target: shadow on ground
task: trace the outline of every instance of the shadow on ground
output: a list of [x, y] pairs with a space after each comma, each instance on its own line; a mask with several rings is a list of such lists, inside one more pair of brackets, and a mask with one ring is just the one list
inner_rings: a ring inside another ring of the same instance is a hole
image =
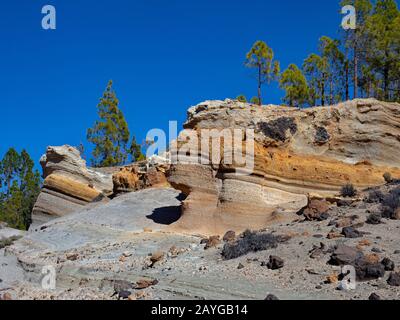
[[[181, 211], [182, 205], [178, 205], [180, 206], [171, 206], [158, 208], [154, 209], [151, 215], [146, 216], [147, 218], [152, 220], [155, 223], [165, 225], [170, 225], [176, 222], [180, 219], [181, 215]], [[180, 201], [181, 201], [185, 200], [186, 196], [182, 193], [175, 198]]]

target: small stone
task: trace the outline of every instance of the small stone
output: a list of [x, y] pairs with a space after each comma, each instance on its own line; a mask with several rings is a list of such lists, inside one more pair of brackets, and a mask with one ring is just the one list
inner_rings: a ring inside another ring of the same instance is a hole
[[395, 266], [394, 262], [390, 259], [388, 258], [384, 258], [381, 262], [381, 264], [383, 264], [385, 268], [385, 271], [394, 271], [395, 267]]
[[279, 298], [272, 294], [270, 294], [263, 300], [270, 301], [278, 301], [279, 299]]
[[396, 286], [396, 287], [400, 286], [400, 273], [398, 272], [392, 272], [389, 277], [387, 281], [387, 283], [391, 286]]
[[210, 236], [207, 241], [206, 243], [205, 250], [207, 250], [214, 247], [218, 246], [221, 242], [221, 241], [219, 236]]
[[7, 301], [13, 300], [11, 294], [7, 292], [2, 295], [4, 296], [0, 296], [0, 300]]
[[160, 261], [164, 258], [164, 253], [162, 251], [158, 251], [154, 253], [150, 256], [151, 266], [151, 267], [155, 265], [154, 264]]
[[358, 245], [363, 247], [364, 246], [370, 246], [371, 244], [372, 243], [368, 240], [366, 239], [362, 239], [364, 240], [359, 241]]
[[226, 242], [230, 242], [234, 241], [236, 237], [236, 233], [233, 231], [227, 231], [223, 237], [223, 241]]
[[128, 299], [131, 294], [131, 293], [132, 292], [128, 291], [123, 290], [123, 291], [118, 292], [118, 299]]
[[66, 259], [70, 261], [75, 261], [79, 258], [79, 254], [77, 253], [67, 253], [66, 255]]
[[155, 280], [149, 280], [143, 279], [136, 282], [136, 286], [135, 289], [144, 289], [158, 284], [158, 280], [154, 279]]
[[345, 237], [346, 238], [359, 238], [363, 236], [363, 233], [352, 227], [346, 227], [342, 229], [342, 233]]
[[372, 252], [377, 253], [382, 253], [382, 250], [376, 247], [375, 247], [371, 249]]
[[328, 239], [333, 239], [342, 238], [343, 236], [343, 235], [337, 232], [333, 232], [331, 231], [327, 236]]
[[237, 265], [237, 269], [240, 269], [238, 270], [245, 268], [245, 267], [242, 263], [239, 263], [238, 267]]
[[381, 300], [381, 297], [375, 293], [373, 293], [369, 296], [368, 300], [375, 301]]
[[269, 257], [269, 261], [266, 265], [269, 269], [274, 270], [280, 269], [283, 268], [284, 264], [284, 260], [279, 257], [275, 256], [271, 256]]
[[121, 292], [122, 291], [128, 291], [133, 288], [133, 286], [131, 282], [124, 280], [115, 280], [114, 283], [113, 288], [114, 286], [114, 292], [117, 293]]
[[338, 282], [338, 275], [334, 274], [330, 275], [329, 275], [326, 280], [326, 283], [329, 284], [334, 284]]
[[122, 256], [127, 257], [131, 257], [132, 255], [132, 253], [127, 251], [125, 252], [124, 253], [123, 251]]

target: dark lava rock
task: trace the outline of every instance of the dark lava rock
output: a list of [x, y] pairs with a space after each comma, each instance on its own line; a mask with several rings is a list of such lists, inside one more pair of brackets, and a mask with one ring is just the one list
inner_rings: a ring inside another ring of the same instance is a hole
[[382, 216], [378, 213], [374, 213], [369, 215], [366, 221], [367, 224], [376, 225], [380, 224], [382, 219]]
[[243, 264], [241, 263], [239, 263], [238, 267], [236, 268], [240, 270], [241, 269], [245, 268]]
[[400, 286], [400, 273], [398, 272], [396, 272], [398, 273], [392, 272], [389, 277], [387, 281], [387, 283], [391, 286], [396, 286], [396, 287]]
[[270, 294], [263, 300], [270, 301], [275, 301], [279, 300], [279, 298], [272, 294]]
[[372, 293], [369, 297], [369, 299], [367, 300], [376, 301], [381, 300], [381, 297], [375, 293]]
[[320, 247], [318, 247], [314, 245], [313, 247], [314, 248], [310, 250], [309, 254], [311, 259], [316, 259], [320, 258], [324, 255], [326, 254], [326, 247], [324, 243], [320, 243]]
[[364, 256], [363, 255], [362, 251], [359, 250], [355, 248], [344, 245], [340, 245], [336, 247], [336, 248], [333, 252], [330, 259], [328, 263], [332, 265], [340, 266], [345, 265], [353, 265], [357, 259], [359, 259]]
[[358, 230], [353, 227], [346, 227], [342, 229], [342, 234], [347, 238], [358, 238], [363, 237], [363, 233], [362, 232]]
[[124, 280], [115, 280], [114, 283], [114, 289], [115, 293], [118, 293], [122, 291], [128, 291], [133, 288], [133, 284], [131, 282]]
[[330, 259], [328, 262], [329, 264], [334, 265], [341, 266], [350, 265], [354, 267], [356, 271], [356, 276], [358, 281], [365, 281], [380, 278], [384, 276], [385, 272], [385, 268], [383, 264], [379, 263], [374, 263], [369, 260], [361, 251], [355, 248], [350, 247], [343, 245], [338, 245], [332, 254]]
[[352, 200], [340, 200], [337, 202], [337, 206], [340, 207], [346, 207], [350, 206], [353, 202]]
[[382, 250], [376, 247], [375, 247], [371, 249], [372, 252], [377, 253], [382, 253]]
[[393, 261], [392, 260], [388, 258], [384, 258], [381, 262], [381, 263], [384, 267], [386, 271], [393, 271], [395, 269], [395, 265]]
[[273, 270], [277, 270], [278, 269], [283, 268], [284, 264], [284, 260], [279, 257], [275, 256], [271, 256], [269, 257], [269, 261], [266, 265], [269, 269]]
[[123, 290], [123, 291], [118, 292], [118, 299], [128, 299], [128, 297], [132, 294], [130, 293], [132, 292], [128, 291]]
[[396, 254], [400, 254], [400, 250], [396, 250], [395, 249], [394, 254], [398, 255]]
[[357, 260], [354, 266], [356, 270], [356, 277], [358, 281], [366, 281], [381, 278], [385, 275], [385, 267], [380, 263], [372, 263], [363, 258], [360, 258], [362, 259]]

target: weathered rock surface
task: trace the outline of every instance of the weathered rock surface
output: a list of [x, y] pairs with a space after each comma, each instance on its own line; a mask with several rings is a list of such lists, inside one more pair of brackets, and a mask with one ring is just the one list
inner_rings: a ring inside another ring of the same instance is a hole
[[117, 169], [95, 169], [86, 167], [86, 161], [81, 158], [79, 152], [76, 148], [66, 145], [58, 147], [48, 147], [45, 155], [43, 155], [40, 161], [43, 171], [44, 183], [32, 213], [33, 227], [46, 222], [50, 219], [66, 215], [79, 210], [89, 203], [105, 200], [105, 197], [113, 192], [112, 174], [110, 173]]
[[114, 194], [118, 194], [123, 193], [136, 191], [152, 187], [170, 187], [165, 175], [170, 166], [167, 159], [157, 156], [153, 156], [147, 160], [127, 166], [122, 167], [119, 171], [113, 174], [113, 182]]
[[[254, 169], [246, 175], [235, 175], [235, 169], [243, 169], [241, 165], [213, 164], [173, 164], [169, 173], [169, 182], [187, 195], [183, 208], [182, 219], [176, 227], [178, 230], [191, 232], [196, 231], [208, 234], [223, 234], [228, 230], [240, 232], [247, 228], [260, 229], [274, 222], [285, 220], [291, 214], [306, 206], [309, 195], [321, 198], [337, 196], [342, 186], [350, 182], [358, 189], [385, 183], [383, 174], [388, 171], [393, 178], [400, 178], [400, 128], [400, 105], [395, 103], [386, 103], [371, 99], [350, 101], [329, 107], [316, 107], [303, 110], [273, 105], [260, 107], [231, 100], [221, 101], [207, 101], [189, 109], [187, 122], [183, 126], [200, 137], [202, 129], [230, 130], [235, 129], [254, 129], [255, 135], [254, 152]], [[177, 141], [178, 147], [196, 145], [197, 141], [189, 141], [182, 135]], [[201, 158], [212, 155], [210, 150], [203, 150], [197, 154], [189, 154], [188, 158]], [[244, 152], [235, 147], [234, 153]], [[222, 146], [221, 155], [228, 150]], [[247, 138], [243, 135], [243, 144]]]

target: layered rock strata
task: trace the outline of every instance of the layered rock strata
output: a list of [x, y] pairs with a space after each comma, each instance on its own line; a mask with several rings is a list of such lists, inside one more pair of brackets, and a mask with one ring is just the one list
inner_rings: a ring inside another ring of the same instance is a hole
[[106, 196], [111, 195], [113, 191], [112, 175], [111, 172], [117, 170], [116, 168], [107, 170], [87, 168], [86, 161], [82, 159], [79, 152], [76, 148], [67, 145], [56, 147], [48, 147], [45, 155], [43, 155], [40, 161], [43, 171], [43, 176], [44, 180], [41, 192], [33, 209], [32, 217], [34, 226], [47, 222], [50, 219], [62, 216], [79, 210], [89, 203], [100, 201], [106, 201]]
[[[169, 182], [188, 196], [184, 202], [182, 218], [174, 228], [185, 231], [208, 233], [222, 233], [227, 230], [241, 231], [247, 228], [264, 228], [273, 221], [285, 219], [306, 205], [310, 196], [319, 197], [332, 197], [337, 196], [342, 186], [349, 183], [360, 189], [385, 183], [383, 175], [387, 171], [395, 178], [400, 178], [400, 105], [395, 103], [386, 103], [371, 99], [350, 101], [333, 106], [302, 109], [270, 105], [262, 107], [230, 100], [220, 101], [207, 101], [189, 109], [185, 129], [197, 135], [199, 141], [187, 140], [187, 131], [177, 139], [178, 150], [187, 145], [194, 144], [199, 146], [203, 129], [231, 130], [240, 129], [244, 132], [248, 129], [254, 130], [254, 168], [245, 175], [235, 173], [242, 165], [224, 163], [223, 156], [219, 164], [198, 164], [180, 162], [173, 164], [169, 173]], [[187, 157], [202, 159], [205, 154], [210, 158], [215, 150], [202, 150], [195, 154], [191, 154]], [[239, 151], [237, 146], [229, 147], [221, 143], [221, 154]], [[248, 137], [243, 132], [242, 145], [248, 142]]]

